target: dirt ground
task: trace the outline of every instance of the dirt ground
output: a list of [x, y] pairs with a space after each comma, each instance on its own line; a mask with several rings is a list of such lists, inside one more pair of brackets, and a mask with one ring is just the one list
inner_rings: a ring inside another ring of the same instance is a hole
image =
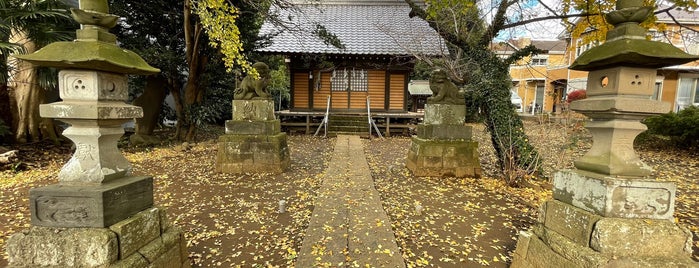
[[[261, 174], [234, 175], [213, 173], [216, 151], [215, 138], [223, 132], [218, 126], [202, 130], [202, 141], [187, 148], [169, 143], [153, 148], [126, 148], [124, 154], [134, 166], [134, 175], [151, 175], [155, 179], [155, 205], [167, 209], [171, 220], [186, 232], [192, 264], [201, 267], [293, 267], [312, 211], [315, 195], [332, 152], [333, 139], [314, 138], [309, 136], [288, 136], [292, 164], [289, 171], [279, 175]], [[545, 178], [524, 188], [507, 187], [498, 177], [494, 154], [487, 134], [481, 125], [475, 125], [474, 138], [480, 142], [480, 156], [484, 177], [479, 179], [439, 178], [413, 178], [404, 166], [410, 141], [407, 137], [364, 140], [365, 152], [385, 209], [391, 220], [398, 244], [409, 267], [507, 267], [519, 231], [529, 228], [535, 221], [539, 205], [551, 196], [550, 185]], [[60, 166], [66, 162], [71, 152], [69, 145], [57, 146], [42, 143], [10, 148], [20, 150], [20, 163], [0, 167], [0, 249], [3, 253], [0, 267], [7, 264], [4, 245], [9, 235], [29, 227], [28, 189], [54, 183]], [[655, 176], [660, 179], [674, 181], [678, 187], [676, 213], [677, 221], [694, 233], [694, 258], [699, 260], [699, 152], [688, 150], [672, 150], [651, 144], [638, 149], [641, 158], [656, 169]], [[544, 158], [544, 177], [550, 177], [557, 169], [572, 168], [572, 161], [589, 148], [591, 138], [581, 126], [526, 121], [525, 128], [530, 138]], [[283, 199], [287, 202], [287, 213], [276, 213], [278, 202]], [[168, 130], [159, 133], [166, 137]]]

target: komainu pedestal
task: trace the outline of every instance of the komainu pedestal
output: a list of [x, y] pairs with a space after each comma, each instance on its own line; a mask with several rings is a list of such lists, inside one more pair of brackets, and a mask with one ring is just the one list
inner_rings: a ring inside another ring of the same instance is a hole
[[270, 100], [233, 100], [233, 119], [227, 121], [225, 134], [219, 137], [216, 167], [216, 171], [226, 173], [282, 173], [287, 169], [290, 163], [290, 155], [288, 150], [286, 133], [281, 132], [280, 121], [274, 117], [274, 103]]
[[464, 125], [465, 111], [465, 105], [445, 104], [426, 104], [424, 123], [418, 126], [418, 134], [412, 137], [412, 143], [408, 154], [406, 166], [416, 176], [443, 176], [466, 177], [479, 177], [481, 173], [478, 151], [478, 143], [471, 140], [472, 128]]

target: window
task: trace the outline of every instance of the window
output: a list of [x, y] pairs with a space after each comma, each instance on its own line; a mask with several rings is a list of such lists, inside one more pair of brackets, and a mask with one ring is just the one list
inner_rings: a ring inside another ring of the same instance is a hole
[[649, 36], [652, 41], [665, 42], [667, 43], [668, 41], [663, 32], [660, 32], [654, 29], [650, 29], [648, 33]]
[[333, 71], [331, 78], [331, 91], [368, 91], [368, 71], [360, 69], [338, 69]]
[[675, 111], [681, 110], [691, 105], [699, 106], [699, 75], [684, 74], [680, 74], [677, 97], [676, 102]]
[[536, 85], [536, 98], [535, 96], [536, 101], [535, 104], [536, 112], [541, 113], [543, 109], [544, 101], [545, 89], [545, 85], [543, 81], [539, 81]]
[[587, 85], [587, 78], [576, 78], [574, 79], [570, 79], [567, 84], [567, 89], [565, 94], [567, 94], [573, 91], [582, 89], [586, 89]]
[[653, 94], [651, 98], [653, 100], [660, 100], [662, 96], [662, 82], [656, 82], [655, 85]]
[[662, 88], [663, 84], [664, 76], [660, 75], [656, 77], [656, 80], [653, 94], [651, 98], [653, 100], [661, 100], [662, 96]]
[[531, 62], [531, 65], [540, 66], [546, 66], [547, 64], [547, 59], [545, 58], [533, 58]]
[[346, 91], [348, 88], [348, 76], [349, 76], [346, 69], [342, 70], [335, 70], [332, 72], [331, 81], [331, 90], [334, 91]]
[[576, 42], [576, 57], [580, 56], [582, 53], [588, 50], [593, 47], [595, 47], [599, 45], [599, 41], [591, 41], [587, 43], [583, 44], [583, 41], [580, 39], [579, 38]]
[[699, 55], [699, 32], [698, 32], [686, 30], [681, 33], [682, 42], [684, 45], [686, 52], [690, 54]]

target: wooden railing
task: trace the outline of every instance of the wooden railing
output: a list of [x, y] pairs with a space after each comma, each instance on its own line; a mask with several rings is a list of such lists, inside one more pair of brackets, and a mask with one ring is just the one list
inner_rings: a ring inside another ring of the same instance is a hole
[[314, 135], [315, 136], [317, 136], [320, 130], [320, 129], [324, 127], [324, 133], [323, 137], [327, 137], [327, 133], [328, 127], [327, 128], [329, 118], [329, 114], [331, 102], [331, 96], [328, 96], [327, 99], [326, 113], [325, 114], [323, 120], [316, 131]]
[[368, 95], [366, 98], [367, 115], [369, 130], [369, 138], [373, 137], [372, 136], [372, 126], [375, 131], [380, 138], [384, 138], [383, 137], [376, 124], [372, 117], [371, 112], [371, 105], [370, 98]]

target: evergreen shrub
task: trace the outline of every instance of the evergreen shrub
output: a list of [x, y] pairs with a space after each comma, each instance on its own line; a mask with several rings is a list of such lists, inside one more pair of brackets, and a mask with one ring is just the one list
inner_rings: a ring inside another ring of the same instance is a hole
[[695, 106], [690, 106], [676, 113], [672, 112], [657, 116], [650, 117], [642, 121], [648, 128], [648, 133], [657, 135], [666, 136], [678, 147], [694, 147], [699, 146], [699, 107]]

